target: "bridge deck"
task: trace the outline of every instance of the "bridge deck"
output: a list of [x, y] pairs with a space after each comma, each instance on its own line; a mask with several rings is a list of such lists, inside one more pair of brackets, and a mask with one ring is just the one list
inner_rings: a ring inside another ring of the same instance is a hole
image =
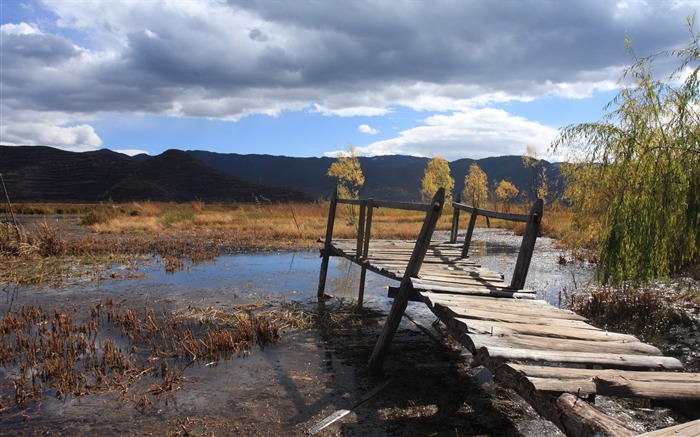
[[[461, 257], [460, 244], [430, 243], [418, 276], [409, 278], [413, 287], [412, 300], [423, 301], [447, 328], [451, 335], [472, 353], [476, 363], [488, 367], [497, 380], [514, 389], [546, 417], [556, 423], [561, 420], [561, 411], [556, 406], [556, 400], [563, 393], [575, 394], [577, 398], [598, 395], [643, 398], [661, 401], [700, 401], [700, 374], [676, 372], [684, 367], [677, 359], [663, 356], [658, 348], [640, 341], [634, 336], [606, 331], [588, 324], [586, 319], [568, 310], [557, 308], [537, 298], [532, 290], [513, 290], [503, 279], [503, 275], [484, 268], [470, 259]], [[334, 240], [331, 244], [332, 255], [344, 257], [365, 266], [369, 270], [398, 281], [402, 280], [415, 243], [409, 240], [372, 240], [366, 257], [358, 261], [355, 240]], [[607, 417], [594, 419], [608, 432], [613, 429], [615, 435], [634, 435], [628, 428]]]
[[[487, 367], [499, 382], [513, 388], [540, 413], [568, 435], [607, 435], [630, 436], [636, 434], [621, 421], [606, 415], [589, 402], [597, 395], [644, 398], [664, 402], [696, 416], [700, 411], [700, 374], [677, 372], [684, 367], [677, 359], [663, 356], [656, 347], [642, 342], [633, 336], [599, 329], [587, 323], [585, 318], [537, 299], [533, 290], [523, 290], [543, 211], [541, 201], [536, 202], [528, 215], [508, 214], [478, 209], [455, 202], [450, 243], [436, 243], [431, 240], [444, 203], [444, 189], [440, 189], [429, 205], [340, 199], [334, 194], [331, 200], [319, 282], [318, 297], [323, 298], [329, 256], [342, 256], [362, 266], [358, 306], [362, 301], [366, 270], [400, 281], [399, 287], [390, 288], [390, 297], [395, 297], [392, 307], [369, 362], [369, 367], [379, 371], [409, 301], [423, 301], [447, 328], [450, 334], [473, 354], [475, 364]], [[481, 267], [467, 256], [473, 230], [477, 215], [527, 223], [511, 283], [505, 283], [502, 274]], [[423, 227], [416, 241], [371, 239], [372, 210], [382, 207], [427, 211]], [[333, 225], [337, 203], [360, 205], [360, 217], [357, 240], [333, 239]], [[460, 210], [472, 213], [464, 244], [456, 244]], [[696, 423], [682, 428], [683, 432], [696, 431], [700, 433]]]

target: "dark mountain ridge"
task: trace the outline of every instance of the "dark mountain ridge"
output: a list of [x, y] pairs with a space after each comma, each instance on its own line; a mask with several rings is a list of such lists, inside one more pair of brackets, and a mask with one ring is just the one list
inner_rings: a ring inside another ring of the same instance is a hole
[[[118, 202], [151, 200], [183, 202], [197, 200], [206, 202], [305, 201], [327, 198], [336, 183], [325, 174], [335, 158], [300, 158], [281, 156], [170, 150], [153, 157], [143, 155], [132, 157], [105, 149], [97, 151], [77, 153], [41, 146], [0, 146], [0, 168], [12, 202], [57, 202], [90, 203], [112, 200]], [[360, 157], [359, 161], [366, 180], [360, 195], [379, 199], [410, 201], [420, 201], [419, 193], [428, 157], [394, 156]], [[520, 156], [503, 156], [478, 160], [462, 159], [450, 163], [451, 175], [456, 181], [454, 193], [460, 193], [464, 186], [464, 178], [472, 162], [476, 162], [489, 177], [489, 189], [502, 179], [510, 181], [530, 198], [533, 182], [544, 167], [551, 182], [559, 179], [558, 165], [541, 160], [537, 169], [525, 168]], [[553, 183], [551, 192], [561, 191], [561, 186]]]

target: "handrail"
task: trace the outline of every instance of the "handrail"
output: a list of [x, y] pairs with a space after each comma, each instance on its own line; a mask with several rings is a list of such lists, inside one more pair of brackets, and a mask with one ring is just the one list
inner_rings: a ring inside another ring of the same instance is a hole
[[338, 198], [336, 203], [343, 204], [360, 206], [370, 200], [373, 200], [375, 208], [384, 208], [427, 212], [430, 208], [430, 204], [407, 202], [401, 202], [380, 200], [368, 199], [344, 199]]
[[529, 214], [520, 214], [500, 212], [496, 211], [483, 209], [479, 209], [475, 207], [456, 202], [452, 203], [453, 208], [466, 212], [472, 212], [477, 209], [479, 215], [491, 218], [501, 219], [509, 221], [523, 222], [527, 222], [529, 218]]
[[510, 287], [516, 289], [522, 289], [524, 286], [541, 221], [543, 213], [543, 199], [538, 199], [533, 205], [529, 214], [519, 214], [507, 213], [490, 210], [482, 209], [460, 203], [459, 197], [452, 205], [454, 209], [453, 216], [450, 239], [450, 243], [456, 243], [459, 224], [460, 211], [471, 213], [470, 219], [461, 253], [461, 258], [467, 258], [477, 217], [480, 215], [486, 217], [518, 222], [527, 222], [526, 228], [521, 245], [513, 275]]
[[331, 249], [335, 217], [338, 204], [360, 206], [355, 259], [357, 263], [363, 266], [361, 274], [360, 287], [358, 298], [358, 307], [362, 306], [366, 268], [364, 261], [368, 256], [369, 245], [371, 234], [373, 212], [374, 208], [383, 208], [425, 212], [429, 213], [434, 208], [434, 202], [429, 204], [408, 202], [403, 202], [369, 199], [354, 199], [338, 198], [337, 188], [331, 195], [326, 234], [322, 256], [323, 257], [317, 294], [318, 298], [323, 298], [325, 287], [328, 265]]

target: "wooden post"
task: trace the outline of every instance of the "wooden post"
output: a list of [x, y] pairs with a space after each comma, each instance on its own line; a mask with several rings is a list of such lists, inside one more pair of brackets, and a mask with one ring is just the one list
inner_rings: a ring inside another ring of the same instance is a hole
[[[456, 206], [453, 210], [452, 227], [451, 226], [450, 243], [456, 244], [459, 225], [460, 210]], [[458, 194], [456, 201], [452, 204], [457, 203], [461, 203], [461, 194]]]
[[366, 207], [366, 201], [362, 200], [360, 202], [359, 220], [355, 259], [358, 262], [360, 262], [362, 255], [362, 250], [364, 243], [364, 239]]
[[338, 192], [337, 194], [337, 187], [333, 192], [330, 199], [329, 212], [324, 247], [322, 251], [322, 263], [320, 272], [319, 283], [317, 294], [319, 300], [324, 297], [324, 293], [331, 250], [331, 245], [337, 205]]
[[411, 277], [417, 277], [431, 241], [432, 236], [443, 208], [445, 196], [445, 188], [440, 188], [432, 199], [431, 208], [427, 211], [425, 220], [401, 282], [398, 294], [394, 300], [389, 315], [369, 361], [368, 366], [371, 370], [376, 372], [380, 371], [389, 348], [403, 316], [412, 290]]
[[538, 199], [532, 207], [530, 212], [530, 216], [528, 220], [518, 256], [510, 287], [516, 289], [523, 289], [528, 272], [529, 267], [543, 214], [543, 199]]
[[[367, 215], [364, 232], [364, 243], [361, 249], [361, 274], [358, 295], [357, 308], [362, 309], [363, 305], [363, 301], [367, 268], [368, 260], [367, 262], [369, 246], [371, 235], [371, 230], [373, 210], [374, 206], [373, 199], [369, 199], [363, 203], [362, 206], [366, 206], [366, 217]], [[358, 245], [358, 254], [360, 253], [360, 249]], [[362, 220], [360, 225], [362, 227]]]
[[471, 240], [472, 238], [473, 232], [478, 214], [478, 209], [474, 206], [472, 211], [469, 224], [465, 238], [465, 240], [462, 251], [461, 256], [463, 258], [467, 258]]

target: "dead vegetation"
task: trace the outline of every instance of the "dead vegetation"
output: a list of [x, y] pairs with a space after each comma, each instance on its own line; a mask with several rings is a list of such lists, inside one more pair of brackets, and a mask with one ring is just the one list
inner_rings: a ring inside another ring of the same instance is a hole
[[152, 308], [130, 309], [110, 299], [103, 303], [94, 304], [87, 312], [77, 306], [48, 312], [31, 305], [8, 313], [0, 321], [0, 365], [10, 371], [10, 377], [4, 383], [12, 386], [0, 386], [0, 411], [10, 414], [27, 408], [30, 402], [39, 402], [46, 396], [54, 396], [61, 399], [105, 392], [117, 392], [119, 402], [130, 402], [139, 410], [163, 396], [170, 394], [179, 389], [185, 368], [198, 361], [213, 365], [220, 361], [247, 354], [256, 346], [263, 348], [277, 343], [286, 316], [272, 313], [257, 313], [248, 308], [203, 317], [199, 309], [190, 309], [190, 313], [157, 313]]

